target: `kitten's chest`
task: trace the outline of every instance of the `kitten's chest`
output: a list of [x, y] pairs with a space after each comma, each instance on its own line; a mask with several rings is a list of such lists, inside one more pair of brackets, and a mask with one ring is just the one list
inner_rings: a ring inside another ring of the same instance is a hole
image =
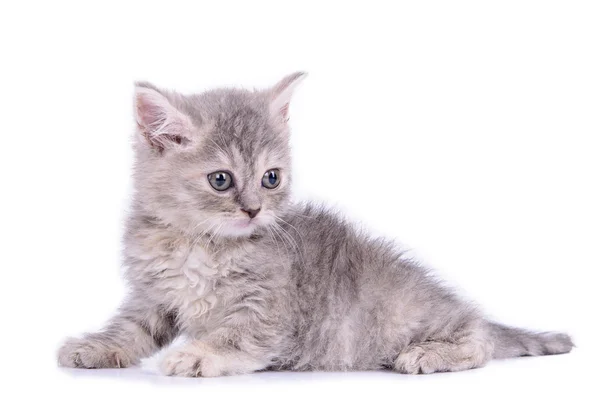
[[156, 302], [176, 311], [180, 325], [184, 328], [198, 322], [203, 322], [208, 316], [210, 311], [219, 305], [224, 300], [218, 295], [217, 287], [220, 281], [227, 279], [229, 274], [236, 267], [236, 260], [239, 256], [239, 252], [230, 252], [220, 255], [216, 255], [199, 246], [195, 246], [191, 248], [181, 248], [176, 250], [169, 256], [158, 262], [160, 273], [153, 278], [152, 289]]

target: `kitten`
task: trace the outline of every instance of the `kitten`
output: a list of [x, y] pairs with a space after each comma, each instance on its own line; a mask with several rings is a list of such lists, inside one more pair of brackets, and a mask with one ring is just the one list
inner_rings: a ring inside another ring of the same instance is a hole
[[130, 292], [117, 314], [102, 331], [67, 340], [57, 354], [60, 366], [84, 368], [118, 368], [130, 366], [160, 350], [181, 334], [188, 338], [187, 344], [169, 351], [161, 362], [161, 371], [167, 375], [208, 377], [247, 373], [260, 370], [370, 370], [386, 368], [409, 374], [464, 370], [483, 366], [493, 358], [569, 353], [573, 345], [569, 336], [561, 333], [534, 333], [488, 321], [474, 306], [458, 297], [418, 265], [403, 258], [392, 243], [364, 235], [332, 211], [321, 206], [296, 204], [290, 201], [291, 169], [288, 120], [288, 107], [293, 91], [306, 75], [296, 72], [266, 91], [220, 89], [189, 96], [162, 90], [144, 82], [136, 85], [134, 110], [137, 123], [135, 138], [134, 198], [124, 237], [124, 256]]

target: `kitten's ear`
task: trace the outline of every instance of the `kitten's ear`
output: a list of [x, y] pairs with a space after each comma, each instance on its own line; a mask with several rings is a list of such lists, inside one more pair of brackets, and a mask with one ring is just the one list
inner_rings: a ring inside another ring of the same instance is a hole
[[269, 91], [270, 99], [270, 112], [272, 117], [283, 120], [283, 122], [287, 122], [288, 118], [289, 104], [294, 90], [306, 77], [308, 73], [302, 72], [297, 72], [287, 76], [280, 81]]
[[141, 134], [143, 135], [150, 146], [156, 149], [160, 152], [170, 148], [182, 148], [189, 144], [191, 140], [191, 131], [193, 126], [190, 118], [170, 103], [168, 98], [155, 87], [147, 83], [135, 83], [134, 110], [137, 124]]

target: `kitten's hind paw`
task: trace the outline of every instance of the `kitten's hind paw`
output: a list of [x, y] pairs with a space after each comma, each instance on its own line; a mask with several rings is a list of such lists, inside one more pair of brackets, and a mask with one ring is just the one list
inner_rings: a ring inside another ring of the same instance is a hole
[[98, 341], [83, 339], [69, 338], [58, 351], [58, 364], [63, 367], [82, 368], [125, 368], [132, 364], [126, 353], [121, 349]]
[[481, 367], [487, 363], [491, 358], [493, 349], [491, 343], [473, 336], [469, 337], [467, 335], [462, 341], [448, 342], [442, 342], [430, 341], [410, 346], [395, 358], [394, 369], [399, 372], [409, 374], [429, 374], [437, 372], [451, 372], [464, 370]]

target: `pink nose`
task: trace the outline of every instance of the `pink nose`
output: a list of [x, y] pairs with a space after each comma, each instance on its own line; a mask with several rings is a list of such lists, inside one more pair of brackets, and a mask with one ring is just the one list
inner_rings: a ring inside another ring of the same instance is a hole
[[256, 217], [256, 215], [260, 212], [261, 208], [257, 208], [259, 209], [240, 209], [244, 212], [248, 214], [248, 215], [251, 219]]

